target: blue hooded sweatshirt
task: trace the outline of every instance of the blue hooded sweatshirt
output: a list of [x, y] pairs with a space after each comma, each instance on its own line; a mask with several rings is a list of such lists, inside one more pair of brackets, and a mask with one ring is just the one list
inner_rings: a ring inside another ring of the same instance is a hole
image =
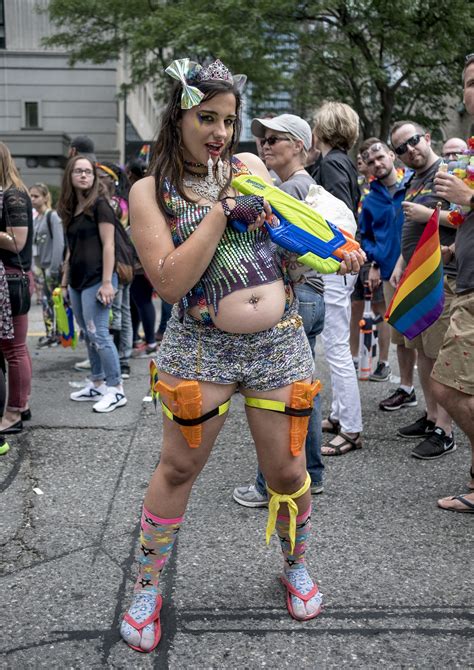
[[370, 191], [363, 200], [362, 207], [358, 220], [358, 224], [362, 247], [366, 253], [369, 261], [375, 261], [379, 266], [382, 279], [388, 281], [400, 255], [401, 245], [401, 232], [404, 218], [402, 205], [405, 195], [405, 188], [406, 178], [402, 178], [399, 183], [397, 189], [392, 197], [388, 189], [377, 179], [370, 182]]

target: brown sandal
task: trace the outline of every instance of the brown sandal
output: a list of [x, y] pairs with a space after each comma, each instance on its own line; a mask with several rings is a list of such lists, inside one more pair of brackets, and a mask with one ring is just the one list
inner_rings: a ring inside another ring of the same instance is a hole
[[322, 446], [321, 451], [322, 455], [327, 456], [341, 456], [353, 450], [357, 450], [362, 448], [362, 440], [360, 432], [353, 438], [342, 432], [341, 432], [330, 440], [326, 445]]
[[340, 430], [340, 422], [336, 419], [332, 419], [329, 415], [327, 418], [322, 420], [322, 432], [334, 434], [338, 434]]

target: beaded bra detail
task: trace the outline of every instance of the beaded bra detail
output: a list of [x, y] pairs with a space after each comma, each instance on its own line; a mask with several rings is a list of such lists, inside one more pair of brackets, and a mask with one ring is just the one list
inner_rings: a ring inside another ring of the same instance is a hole
[[[241, 233], [234, 230], [231, 226], [227, 226], [210, 263], [200, 280], [181, 301], [182, 308], [187, 309], [201, 304], [212, 305], [217, 315], [219, 301], [231, 292], [244, 288], [269, 283], [282, 278], [283, 274], [275, 258], [273, 245], [265, 229], [261, 228], [252, 232]], [[165, 184], [164, 199], [171, 216], [169, 221], [174, 245], [179, 246], [195, 231], [201, 221], [211, 209], [211, 205], [196, 205], [181, 198], [175, 189], [166, 180]], [[248, 169], [238, 158], [233, 156], [231, 166], [233, 176], [250, 173]]]

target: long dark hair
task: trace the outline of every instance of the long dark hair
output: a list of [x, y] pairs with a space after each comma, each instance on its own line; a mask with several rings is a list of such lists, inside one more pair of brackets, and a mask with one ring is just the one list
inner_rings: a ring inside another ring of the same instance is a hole
[[92, 186], [86, 193], [83, 210], [86, 214], [91, 214], [93, 207], [99, 196], [99, 187], [96, 168], [95, 164], [91, 162], [91, 160], [85, 156], [78, 154], [71, 158], [66, 165], [63, 176], [59, 200], [57, 210], [66, 230], [73, 219], [78, 200], [75, 189], [72, 184], [72, 173], [77, 161], [83, 159], [88, 161], [92, 168], [94, 176], [94, 181]]
[[[166, 207], [163, 192], [164, 181], [167, 177], [182, 198], [189, 201], [189, 197], [185, 195], [182, 184], [184, 173], [184, 159], [181, 132], [178, 122], [182, 117], [181, 100], [182, 86], [177, 82], [173, 88], [169, 102], [162, 115], [160, 128], [151, 159], [149, 173], [155, 177], [156, 201], [164, 216], [169, 217], [169, 211]], [[209, 80], [192, 84], [204, 93], [203, 102], [210, 100], [219, 94], [232, 93], [236, 100], [236, 120], [234, 124], [232, 138], [222, 155], [222, 159], [230, 160], [234, 153], [239, 141], [241, 126], [240, 110], [241, 106], [241, 95], [234, 84], [223, 80]], [[231, 175], [221, 190], [221, 194], [225, 192], [230, 184]]]

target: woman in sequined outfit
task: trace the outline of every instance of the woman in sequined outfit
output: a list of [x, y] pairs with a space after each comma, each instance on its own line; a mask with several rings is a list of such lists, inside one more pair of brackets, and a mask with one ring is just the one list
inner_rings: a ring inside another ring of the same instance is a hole
[[[162, 299], [175, 305], [157, 357], [158, 388], [164, 411], [162, 448], [159, 465], [153, 474], [145, 498], [142, 517], [139, 569], [132, 603], [121, 624], [121, 636], [137, 651], [151, 651], [159, 643], [161, 598], [158, 594], [158, 581], [181, 524], [193, 484], [208, 458], [215, 440], [224, 423], [229, 401], [236, 389], [246, 397], [246, 413], [260, 465], [268, 485], [272, 521], [267, 529], [267, 539], [276, 525], [283, 553], [282, 581], [286, 589], [288, 610], [293, 617], [302, 621], [319, 615], [322, 597], [307, 571], [304, 558], [310, 527], [311, 498], [303, 448], [297, 455], [290, 454], [290, 418], [281, 411], [266, 411], [258, 403], [291, 406], [293, 384], [299, 382], [310, 388], [314, 364], [291, 287], [274, 254], [263, 225], [272, 212], [264, 200], [239, 196], [230, 184], [232, 177], [250, 172], [271, 183], [271, 179], [261, 160], [251, 154], [233, 155], [240, 131], [241, 80], [218, 61], [203, 69], [185, 59], [173, 62], [166, 72], [178, 80], [164, 114], [149, 175], [133, 186], [130, 193], [132, 235], [145, 271]], [[198, 415], [213, 415], [199, 425], [198, 436], [182, 424], [191, 400], [184, 401], [176, 389], [199, 388], [192, 400], [199, 406]], [[345, 256], [344, 270], [358, 270], [360, 258], [355, 254]], [[245, 233], [236, 232], [231, 223], [237, 218], [248, 223]]]

